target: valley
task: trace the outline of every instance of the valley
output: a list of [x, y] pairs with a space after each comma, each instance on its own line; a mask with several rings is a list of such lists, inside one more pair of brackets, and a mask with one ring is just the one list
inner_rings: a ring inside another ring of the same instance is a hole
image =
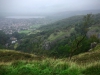
[[[44, 21], [39, 21], [39, 18], [37, 21], [33, 21], [34, 19], [9, 19], [2, 19], [0, 20], [1, 24], [0, 37], [0, 75], [24, 75], [22, 74], [31, 75], [96, 75], [94, 74], [99, 75], [100, 69], [100, 60], [99, 62], [100, 56], [100, 14], [89, 14], [85, 15], [80, 15], [74, 16], [67, 18], [54, 22], [48, 23], [43, 20]], [[93, 49], [91, 47], [91, 43], [93, 43], [94, 42], [98, 43], [97, 44]], [[11, 32], [8, 31], [13, 31]]]
[[100, 0], [0, 0], [0, 75], [100, 75]]

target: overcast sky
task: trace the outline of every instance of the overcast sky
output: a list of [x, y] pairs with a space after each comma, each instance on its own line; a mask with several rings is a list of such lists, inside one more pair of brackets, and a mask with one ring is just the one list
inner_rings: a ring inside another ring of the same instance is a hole
[[51, 13], [55, 12], [70, 11], [85, 10], [89, 10], [100, 9], [100, 0], [0, 0], [0, 12], [7, 13], [28, 13], [26, 14], [35, 13]]

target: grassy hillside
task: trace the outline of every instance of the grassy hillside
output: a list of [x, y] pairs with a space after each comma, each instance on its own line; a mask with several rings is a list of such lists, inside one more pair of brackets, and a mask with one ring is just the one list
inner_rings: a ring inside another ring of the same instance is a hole
[[60, 29], [57, 33], [56, 31], [49, 36], [47, 40], [52, 41], [62, 38], [66, 36], [67, 37], [71, 36], [70, 35], [74, 30], [74, 28], [72, 28], [68, 31], [69, 30], [61, 30], [60, 32]]
[[[33, 55], [25, 53], [19, 52], [8, 50], [0, 50], [0, 62], [2, 58], [2, 60], [7, 60], [7, 59], [11, 60], [11, 59], [14, 61], [2, 61], [6, 64], [1, 64], [0, 67], [0, 75], [100, 75], [100, 60], [99, 62], [100, 58], [100, 44], [98, 44], [96, 48], [93, 51], [80, 54], [72, 57], [72, 61], [71, 59], [70, 62], [68, 58], [64, 59], [58, 59], [50, 58], [46, 58], [40, 61], [38, 61], [35, 55]], [[12, 64], [7, 64], [5, 63], [9, 62]], [[32, 59], [31, 60], [31, 61], [28, 60]], [[0, 63], [2, 63], [1, 61]]]
[[0, 62], [9, 62], [19, 60], [27, 60], [28, 61], [29, 60], [30, 61], [34, 59], [35, 60], [41, 59], [42, 58], [35, 55], [21, 52], [12, 50], [0, 50]]
[[98, 44], [92, 51], [83, 53], [78, 55], [76, 55], [72, 57], [72, 61], [74, 61], [78, 63], [79, 64], [89, 63], [98, 62], [100, 59], [100, 44]]

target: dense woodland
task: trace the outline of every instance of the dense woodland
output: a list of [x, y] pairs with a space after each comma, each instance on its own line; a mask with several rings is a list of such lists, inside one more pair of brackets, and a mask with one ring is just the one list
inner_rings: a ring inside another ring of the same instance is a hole
[[[13, 33], [12, 35], [8, 35], [1, 31], [0, 30], [0, 35], [3, 35], [1, 36], [0, 37], [0, 48], [14, 49], [20, 51], [31, 53], [33, 53], [37, 55], [41, 55], [51, 57], [70, 57], [70, 58], [74, 55], [85, 52], [89, 51], [91, 44], [91, 43], [95, 42], [99, 43], [100, 41], [100, 14], [89, 14], [85, 15], [81, 15], [75, 16], [65, 19], [58, 21], [57, 22], [42, 26], [36, 30], [38, 30], [41, 31], [35, 34], [31, 34], [29, 35], [25, 34], [21, 34], [17, 32]], [[9, 47], [6, 47], [5, 45], [8, 41], [9, 43], [9, 37], [11, 36], [16, 37], [18, 39], [17, 43], [13, 44], [9, 44]]]

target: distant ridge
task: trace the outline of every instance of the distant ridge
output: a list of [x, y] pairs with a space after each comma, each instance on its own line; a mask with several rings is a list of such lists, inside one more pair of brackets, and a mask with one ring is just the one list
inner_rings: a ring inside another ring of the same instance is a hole
[[92, 14], [96, 14], [100, 13], [100, 9], [96, 10], [88, 10], [76, 11], [66, 11], [60, 12], [53, 14], [50, 16], [48, 17], [53, 18], [58, 19], [58, 20], [66, 18], [77, 15], [81, 15]]

